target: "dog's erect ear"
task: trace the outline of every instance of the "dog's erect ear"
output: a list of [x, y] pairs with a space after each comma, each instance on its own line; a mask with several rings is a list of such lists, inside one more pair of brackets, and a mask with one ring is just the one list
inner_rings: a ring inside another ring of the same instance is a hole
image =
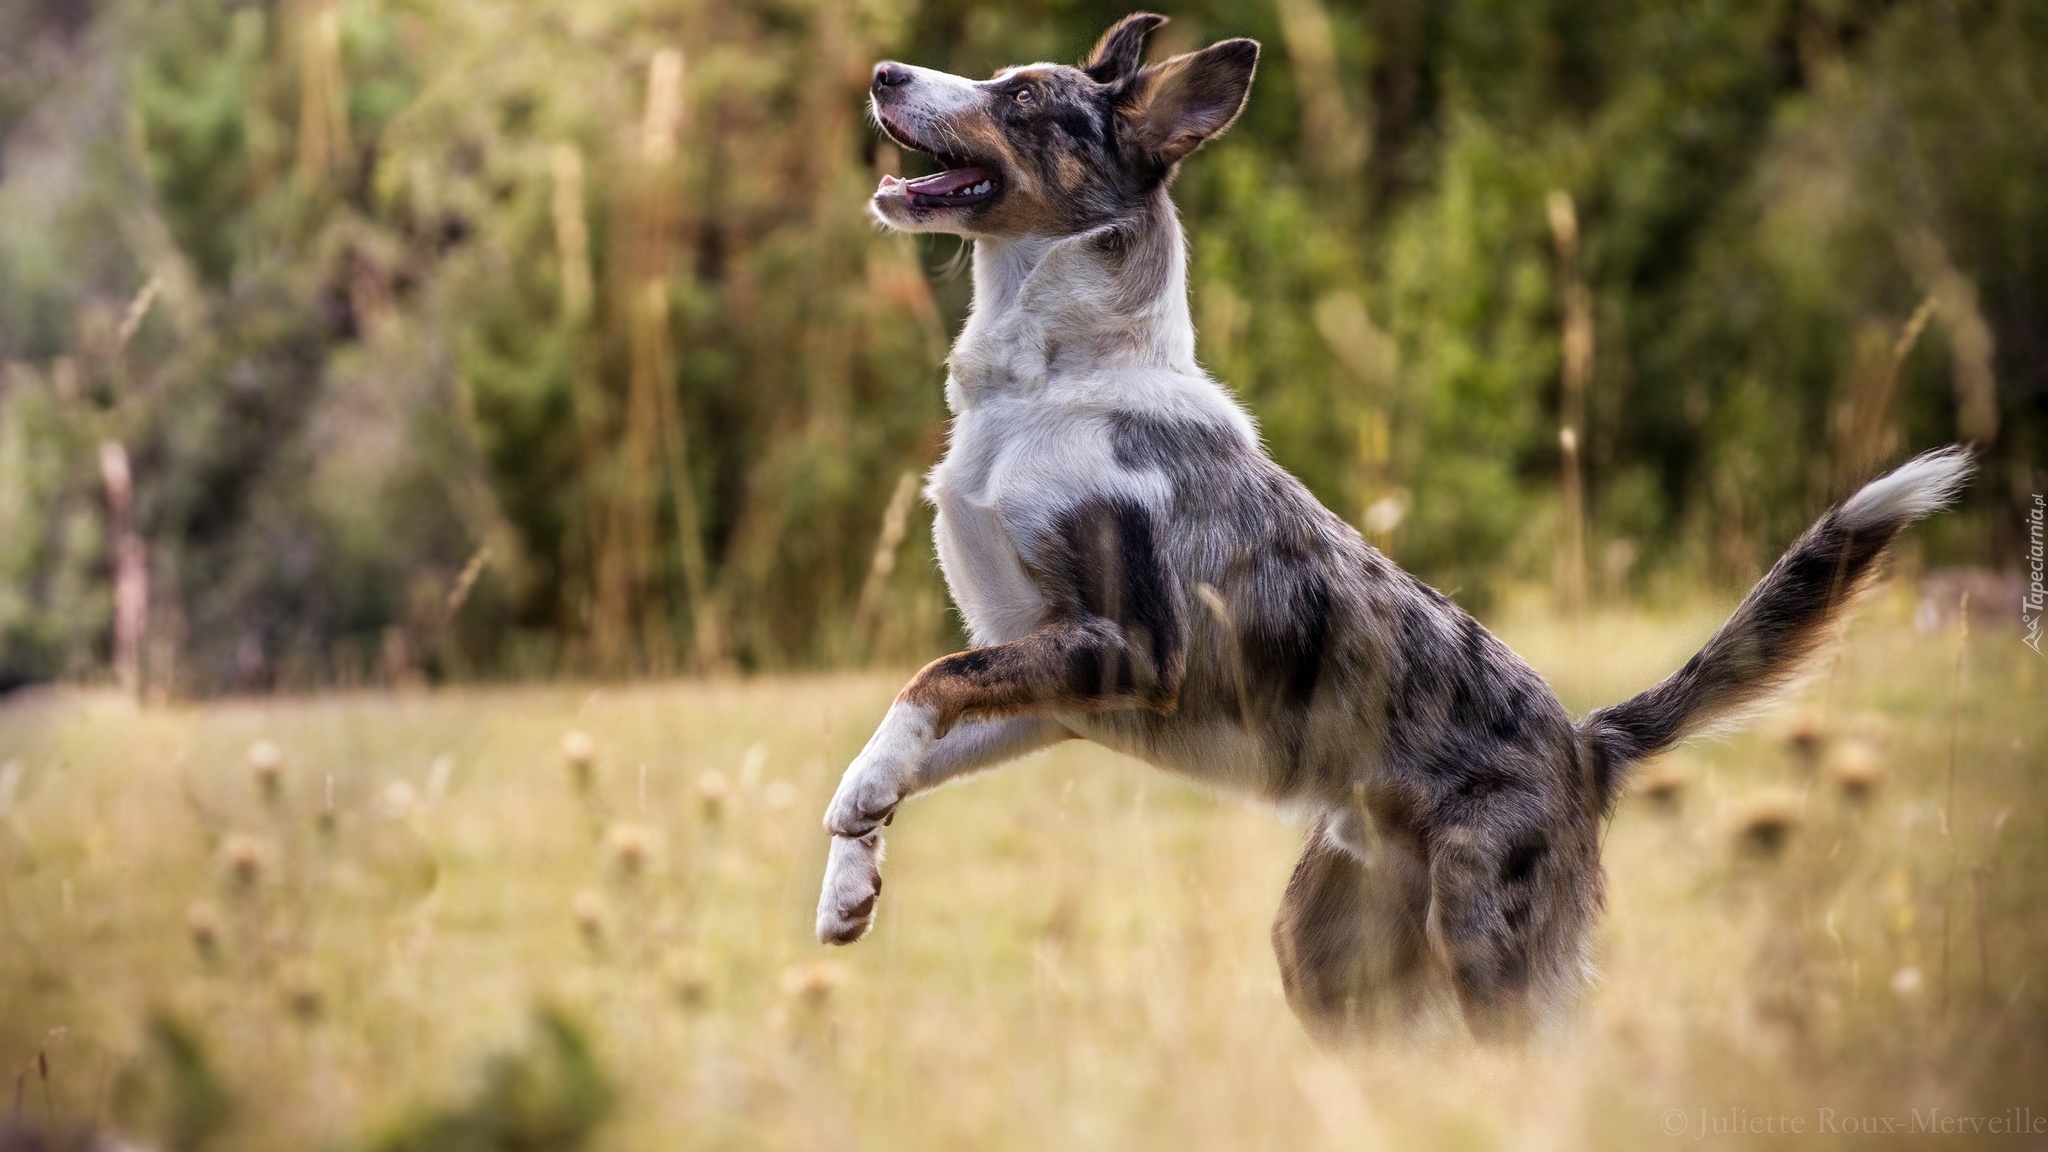
[[1260, 49], [1258, 41], [1233, 38], [1143, 69], [1132, 78], [1122, 108], [1135, 141], [1162, 165], [1174, 164], [1229, 127], [1246, 103]]
[[1104, 33], [1082, 67], [1085, 72], [1098, 82], [1106, 84], [1126, 79], [1137, 73], [1142, 62], [1144, 41], [1151, 32], [1169, 21], [1165, 16], [1140, 12], [1126, 17]]

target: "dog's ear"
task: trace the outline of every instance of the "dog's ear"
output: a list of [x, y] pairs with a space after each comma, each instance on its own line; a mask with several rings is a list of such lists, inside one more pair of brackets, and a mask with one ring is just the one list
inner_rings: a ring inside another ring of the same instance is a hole
[[1142, 69], [1130, 81], [1120, 109], [1131, 131], [1131, 138], [1162, 166], [1171, 166], [1228, 128], [1241, 112], [1248, 96], [1260, 49], [1258, 41], [1232, 38]]
[[1153, 31], [1168, 22], [1167, 16], [1141, 12], [1126, 17], [1104, 33], [1082, 67], [1085, 72], [1099, 83], [1108, 84], [1127, 79], [1137, 73], [1142, 62], [1145, 38]]

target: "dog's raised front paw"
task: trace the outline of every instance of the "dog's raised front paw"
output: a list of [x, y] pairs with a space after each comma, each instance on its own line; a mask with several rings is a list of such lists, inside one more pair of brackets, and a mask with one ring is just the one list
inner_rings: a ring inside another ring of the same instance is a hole
[[840, 945], [850, 944], [864, 937], [872, 927], [881, 886], [880, 865], [883, 849], [880, 832], [872, 832], [860, 838], [834, 837], [831, 842], [816, 920], [816, 932], [821, 943]]
[[893, 706], [870, 740], [846, 771], [827, 810], [824, 824], [835, 836], [859, 838], [890, 822], [933, 738], [929, 716], [924, 708], [900, 704]]
[[857, 761], [843, 778], [828, 808], [824, 821], [825, 827], [837, 837], [856, 838], [867, 835], [892, 820], [895, 808], [902, 800], [902, 789], [890, 774], [864, 769], [863, 761]]

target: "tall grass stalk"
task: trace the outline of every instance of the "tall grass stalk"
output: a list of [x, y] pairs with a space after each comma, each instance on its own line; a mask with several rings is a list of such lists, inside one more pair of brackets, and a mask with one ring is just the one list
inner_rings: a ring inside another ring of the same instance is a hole
[[1942, 947], [1942, 1009], [1945, 1015], [1949, 1010], [1951, 987], [1951, 919], [1959, 852], [1955, 834], [1955, 793], [1961, 731], [1965, 661], [1968, 647], [1970, 596], [1966, 590], [1959, 598], [1956, 649], [1953, 679], [1949, 749], [1943, 805], [1941, 811], [1941, 831], [1948, 848], [1947, 871], [1943, 889]]
[[915, 471], [905, 470], [899, 477], [885, 510], [872, 553], [870, 565], [859, 594], [853, 618], [853, 635], [858, 655], [864, 658], [873, 654], [881, 602], [907, 531], [910, 512], [916, 496], [918, 475]]
[[1587, 397], [1591, 382], [1595, 338], [1591, 293], [1580, 273], [1580, 228], [1573, 199], [1564, 190], [1553, 190], [1546, 199], [1546, 213], [1553, 239], [1562, 303], [1560, 345], [1562, 354], [1559, 443], [1562, 469], [1561, 492], [1565, 534], [1560, 561], [1560, 595], [1566, 613], [1575, 616], [1584, 611], [1586, 592], [1586, 500], [1582, 457], [1585, 450]]

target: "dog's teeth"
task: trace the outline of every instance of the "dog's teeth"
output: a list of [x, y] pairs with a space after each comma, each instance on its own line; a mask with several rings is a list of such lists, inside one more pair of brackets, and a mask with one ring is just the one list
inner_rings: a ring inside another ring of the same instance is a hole
[[979, 195], [988, 192], [992, 186], [991, 182], [985, 180], [975, 185], [968, 190], [969, 194]]

